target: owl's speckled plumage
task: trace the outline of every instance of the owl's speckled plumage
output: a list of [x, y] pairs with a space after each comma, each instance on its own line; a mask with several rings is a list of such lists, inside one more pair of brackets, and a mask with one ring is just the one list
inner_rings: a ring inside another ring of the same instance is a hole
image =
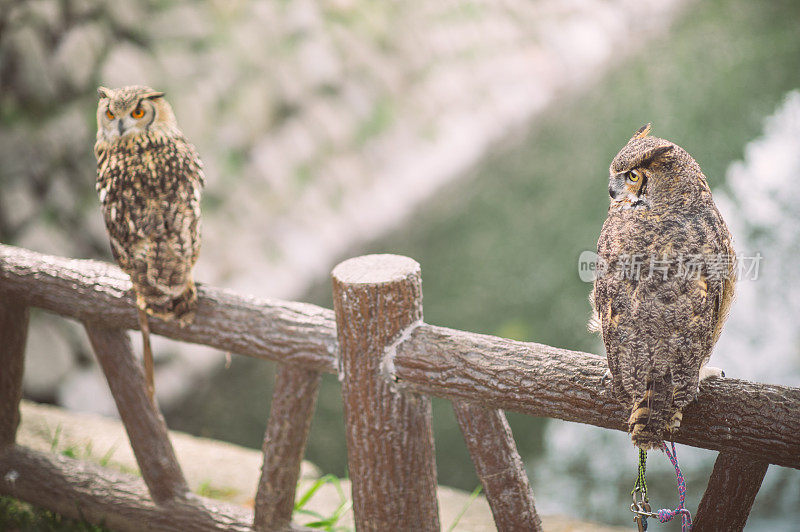
[[[683, 408], [697, 397], [701, 368], [707, 363], [725, 320], [733, 297], [735, 259], [729, 231], [714, 203], [705, 177], [696, 161], [683, 149], [667, 140], [649, 136], [649, 124], [637, 132], [611, 162], [609, 194], [613, 197], [598, 243], [598, 262], [606, 265], [605, 273], [596, 279], [592, 296], [595, 330], [601, 331], [613, 380], [614, 395], [630, 413], [629, 428], [634, 444], [645, 449], [656, 447], [680, 424]], [[642, 257], [640, 274], [635, 276], [635, 256]], [[695, 260], [692, 275], [686, 275], [688, 260]]]
[[[196, 297], [191, 271], [197, 259], [200, 246], [200, 199], [204, 179], [201, 162], [194, 148], [180, 132], [171, 109], [161, 94], [147, 87], [135, 86], [115, 90], [103, 89], [98, 107], [98, 132], [95, 152], [98, 162], [97, 187], [114, 257], [124, 271], [130, 275], [136, 294], [149, 314], [165, 319], [191, 319]], [[130, 115], [140, 105], [149, 107], [140, 121], [119, 135], [119, 120], [135, 121]], [[108, 110], [116, 117], [112, 120], [105, 115]]]
[[[100, 88], [97, 116], [98, 126], [97, 139], [94, 149], [97, 160], [97, 187], [114, 258], [131, 279], [139, 308], [148, 314], [166, 320], [178, 319], [183, 324], [193, 319], [197, 297], [191, 272], [198, 256], [200, 245], [200, 201], [204, 178], [201, 162], [194, 147], [189, 143], [178, 128], [172, 109], [161, 93], [145, 86], [129, 86], [117, 90]], [[146, 316], [141, 324], [145, 335], [146, 363], [149, 347]]]

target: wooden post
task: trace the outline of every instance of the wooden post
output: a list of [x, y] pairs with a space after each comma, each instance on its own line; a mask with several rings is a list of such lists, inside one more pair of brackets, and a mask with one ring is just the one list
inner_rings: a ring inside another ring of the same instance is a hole
[[717, 458], [707, 488], [698, 508], [696, 519], [692, 530], [696, 532], [730, 531], [734, 532], [743, 530], [755, 498], [759, 490], [769, 464], [747, 455], [727, 452], [720, 452]]
[[177, 498], [183, 498], [189, 490], [171, 444], [164, 419], [154, 403], [148, 396], [146, 380], [141, 365], [135, 360], [127, 331], [119, 329], [108, 329], [90, 323], [84, 325], [98, 360], [104, 372], [126, 430], [144, 480], [154, 501], [160, 505]]
[[456, 400], [453, 404], [453, 408], [494, 517], [498, 532], [524, 530], [542, 532], [542, 524], [535, 508], [533, 494], [523, 463], [519, 455], [509, 426], [504, 413], [500, 410], [486, 409], [477, 404]]
[[411, 530], [420, 531], [439, 531], [437, 488], [430, 401], [426, 396], [397, 391], [382, 373], [388, 372], [392, 363], [391, 344], [422, 319], [421, 273], [419, 263], [409, 258], [394, 255], [369, 255], [348, 260], [338, 265], [332, 273], [334, 307], [337, 324], [349, 465], [356, 527], [359, 531]]
[[290, 524], [294, 506], [295, 493], [320, 383], [321, 376], [319, 372], [287, 364], [281, 364], [276, 375], [270, 415], [263, 443], [264, 460], [255, 503], [254, 529], [258, 531], [282, 530]]
[[4, 295], [0, 304], [0, 450], [14, 444], [18, 425], [20, 420], [19, 405], [22, 395], [24, 360], [24, 354], [29, 321], [29, 308], [14, 298]]

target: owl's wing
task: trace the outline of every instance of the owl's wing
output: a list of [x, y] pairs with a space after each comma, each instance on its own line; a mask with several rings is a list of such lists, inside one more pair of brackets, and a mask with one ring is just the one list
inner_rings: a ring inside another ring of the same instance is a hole
[[620, 357], [626, 359], [626, 353], [621, 352], [625, 345], [625, 339], [626, 323], [622, 321], [624, 317], [623, 309], [628, 306], [634, 287], [631, 282], [623, 279], [617, 279], [609, 275], [596, 278], [593, 296], [596, 316], [599, 321], [602, 337], [606, 352], [609, 369], [613, 378], [614, 393], [618, 400], [625, 402], [630, 395], [623, 385]]
[[[734, 273], [736, 265], [732, 264], [727, 276], [723, 279], [719, 280], [715, 279], [709, 282], [709, 291], [714, 303], [713, 310], [713, 322], [714, 326], [713, 343], [715, 344], [719, 338], [724, 324], [728, 316], [731, 304], [734, 298], [735, 288], [735, 277]], [[731, 256], [733, 256], [733, 251], [731, 251]]]
[[[621, 309], [627, 305], [626, 301], [630, 301], [630, 295], [634, 288], [629, 280], [617, 277], [615, 273], [619, 251], [620, 236], [617, 232], [620, 226], [610, 216], [604, 224], [598, 242], [598, 276], [595, 280], [591, 299], [593, 310], [592, 326], [601, 332], [610, 372], [613, 378], [613, 387], [615, 396], [622, 402], [627, 402], [627, 394], [622, 385], [620, 366], [620, 349], [624, 343], [619, 326]], [[599, 268], [600, 263], [605, 264], [605, 271]]]
[[161, 163], [156, 168], [158, 175], [152, 182], [156, 184], [141, 204], [141, 211], [134, 224], [140, 243], [145, 249], [141, 275], [145, 273], [149, 286], [165, 294], [179, 295], [191, 278], [191, 271], [199, 255], [201, 214], [200, 209], [201, 190], [204, 182], [202, 167], [193, 147], [186, 142], [177, 142], [172, 145], [153, 150], [153, 158]]

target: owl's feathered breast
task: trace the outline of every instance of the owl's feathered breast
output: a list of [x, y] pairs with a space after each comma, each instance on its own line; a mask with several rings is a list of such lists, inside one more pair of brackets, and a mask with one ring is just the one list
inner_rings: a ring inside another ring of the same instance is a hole
[[688, 402], [695, 397], [699, 369], [708, 360], [732, 292], [732, 284], [726, 287], [725, 272], [712, 276], [709, 260], [725, 260], [733, 255], [727, 228], [708, 194], [700, 194], [689, 204], [667, 212], [653, 212], [647, 209], [620, 211], [610, 211], [598, 242], [598, 254], [608, 267], [607, 273], [595, 282], [594, 297], [610, 367], [614, 380], [615, 395], [626, 403], [643, 394], [648, 381], [663, 378], [681, 395], [681, 402]]
[[104, 219], [111, 239], [113, 253], [122, 268], [130, 275], [135, 286], [148, 284], [160, 285], [165, 291], [186, 283], [186, 279], [197, 257], [200, 243], [200, 199], [204, 179], [201, 163], [194, 148], [181, 137], [171, 137], [156, 135], [143, 135], [130, 138], [125, 137], [110, 145], [98, 142], [96, 153], [98, 158], [97, 189], [103, 208]]

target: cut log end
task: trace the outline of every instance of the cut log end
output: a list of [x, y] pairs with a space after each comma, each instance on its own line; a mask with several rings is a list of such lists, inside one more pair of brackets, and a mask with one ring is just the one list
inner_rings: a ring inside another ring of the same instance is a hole
[[418, 276], [422, 273], [418, 262], [410, 258], [402, 256], [389, 254], [374, 254], [349, 259], [341, 263], [334, 268], [332, 275], [335, 280], [345, 285], [361, 285], [391, 283], [400, 281], [414, 275]]

